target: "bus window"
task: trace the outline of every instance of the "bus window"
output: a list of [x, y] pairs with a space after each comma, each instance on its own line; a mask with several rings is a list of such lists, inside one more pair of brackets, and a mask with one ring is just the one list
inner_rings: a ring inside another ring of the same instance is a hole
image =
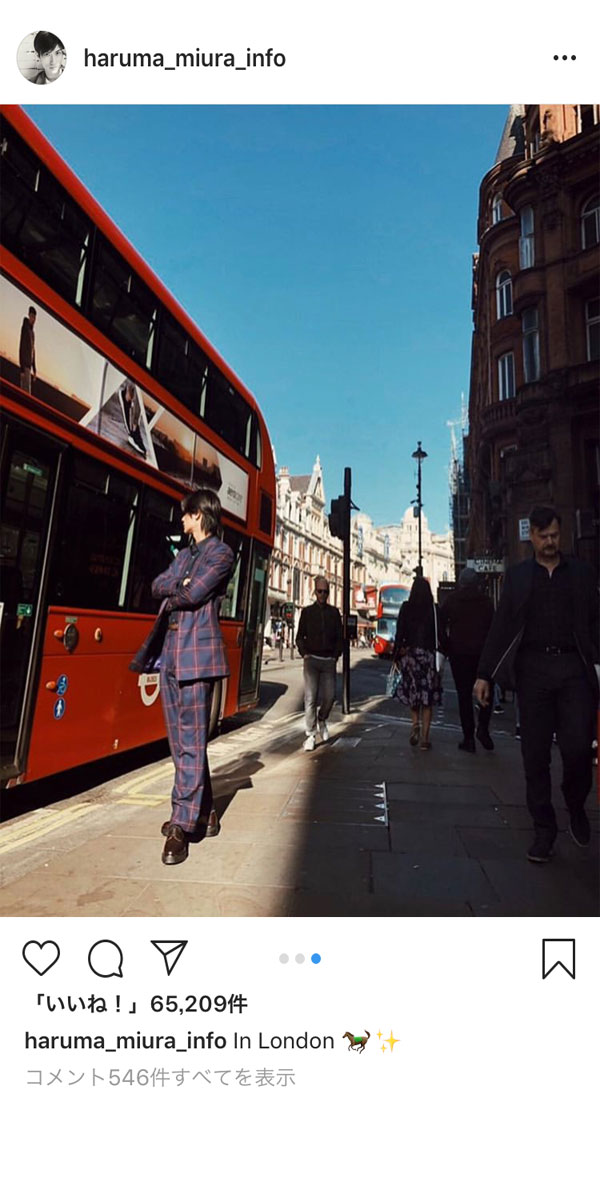
[[191, 411], [198, 415], [202, 407], [202, 395], [206, 382], [207, 360], [202, 351], [179, 324], [164, 311], [161, 313], [156, 362], [156, 377], [163, 386], [175, 396]]
[[92, 228], [91, 223], [58, 183], [9, 125], [3, 123], [5, 137], [2, 146], [1, 222], [3, 229], [3, 241], [12, 253], [34, 271], [68, 301], [77, 305], [81, 304], [85, 269]]
[[262, 448], [260, 430], [256, 414], [252, 414], [252, 432], [251, 451], [250, 456], [251, 460], [258, 468], [262, 468]]
[[234, 449], [246, 457], [250, 458], [251, 430], [251, 419], [252, 411], [249, 406], [216, 368], [209, 367], [208, 381], [203, 410], [201, 414], [211, 429], [219, 435]]
[[233, 550], [235, 557], [235, 561], [233, 573], [229, 581], [226, 594], [221, 603], [220, 614], [221, 618], [242, 621], [244, 614], [244, 597], [248, 566], [250, 539], [246, 536], [226, 526], [224, 532], [224, 540]]
[[140, 280], [127, 263], [105, 240], [98, 237], [94, 265], [91, 301], [91, 318], [98, 328], [115, 342], [138, 363], [150, 370], [157, 311], [157, 303], [150, 289]]
[[77, 454], [71, 462], [64, 504], [59, 524], [53, 569], [51, 573], [51, 603], [79, 608], [114, 610], [124, 607], [128, 562], [131, 552], [138, 495], [135, 485], [95, 460]]
[[155, 612], [159, 604], [152, 596], [151, 586], [154, 579], [168, 567], [184, 541], [181, 529], [181, 515], [179, 503], [148, 488], [144, 492], [139, 519], [139, 524], [133, 560], [130, 610], [142, 612]]
[[273, 505], [271, 497], [266, 493], [261, 490], [260, 495], [259, 526], [260, 530], [270, 536], [272, 523], [273, 509]]

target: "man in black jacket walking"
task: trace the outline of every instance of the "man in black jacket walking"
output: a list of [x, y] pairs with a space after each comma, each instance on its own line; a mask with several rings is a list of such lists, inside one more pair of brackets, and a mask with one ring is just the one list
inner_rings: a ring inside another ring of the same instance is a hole
[[296, 645], [304, 661], [305, 715], [305, 725], [306, 739], [304, 745], [305, 751], [312, 751], [315, 747], [318, 717], [320, 734], [323, 742], [330, 740], [327, 722], [335, 697], [336, 662], [342, 652], [343, 642], [341, 617], [338, 609], [328, 604], [329, 585], [323, 575], [315, 578], [315, 603], [302, 609], [296, 637]]
[[480, 590], [478, 573], [473, 569], [466, 567], [460, 573], [457, 589], [450, 593], [440, 612], [440, 649], [448, 656], [457, 691], [463, 737], [458, 749], [475, 754], [475, 733], [481, 745], [487, 750], [493, 750], [494, 744], [489, 732], [491, 705], [478, 708], [477, 732], [475, 728], [472, 694], [477, 674], [478, 661], [486, 639], [494, 614], [493, 602]]
[[527, 855], [531, 862], [544, 863], [550, 858], [557, 832], [556, 816], [551, 801], [550, 759], [553, 736], [555, 732], [563, 764], [562, 792], [570, 815], [570, 834], [580, 847], [590, 844], [590, 825], [583, 808], [592, 783], [592, 744], [595, 708], [598, 698], [598, 598], [591, 568], [583, 561], [560, 554], [560, 516], [549, 506], [538, 506], [530, 513], [530, 537], [535, 557], [507, 570], [500, 603], [479, 662], [475, 694], [481, 705], [489, 705], [492, 679], [508, 686], [516, 686], [520, 716], [522, 754], [526, 780], [527, 804], [534, 823], [535, 837]]

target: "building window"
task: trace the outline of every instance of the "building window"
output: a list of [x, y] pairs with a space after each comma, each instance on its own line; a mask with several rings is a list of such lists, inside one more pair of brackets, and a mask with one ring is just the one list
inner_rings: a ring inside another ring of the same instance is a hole
[[582, 248], [585, 249], [598, 245], [600, 241], [600, 196], [596, 196], [589, 200], [582, 211], [581, 226]]
[[496, 286], [497, 318], [499, 320], [512, 314], [513, 309], [512, 304], [512, 282], [510, 272], [503, 270], [497, 275]]
[[515, 383], [514, 354], [511, 352], [500, 357], [498, 361], [499, 385], [499, 396], [500, 402], [514, 397], [515, 393]]
[[539, 379], [540, 373], [539, 344], [539, 321], [537, 308], [531, 307], [524, 310], [522, 314], [523, 352], [524, 377], [527, 384]]
[[501, 222], [503, 218], [502, 203], [502, 198], [501, 194], [496, 194], [493, 199], [492, 204], [492, 224], [496, 224]]
[[600, 298], [586, 302], [585, 308], [587, 361], [598, 361], [600, 358]]
[[520, 265], [521, 269], [527, 269], [533, 267], [535, 262], [534, 219], [534, 212], [532, 207], [528, 206], [521, 211], [520, 220], [521, 235], [519, 241], [519, 251]]
[[591, 131], [597, 122], [597, 106], [593, 105], [579, 105], [578, 110], [579, 122], [578, 120], [579, 132], [584, 133]]

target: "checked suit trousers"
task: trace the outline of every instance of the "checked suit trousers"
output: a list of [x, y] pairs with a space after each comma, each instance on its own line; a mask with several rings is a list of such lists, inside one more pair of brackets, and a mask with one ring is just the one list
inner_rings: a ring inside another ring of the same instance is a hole
[[207, 819], [213, 806], [212, 790], [207, 753], [208, 728], [214, 679], [202, 679], [180, 682], [176, 679], [174, 658], [169, 649], [176, 639], [167, 634], [163, 651], [160, 675], [160, 692], [169, 743], [175, 767], [175, 778], [172, 794], [172, 810], [171, 821], [189, 834], [196, 832], [200, 818]]

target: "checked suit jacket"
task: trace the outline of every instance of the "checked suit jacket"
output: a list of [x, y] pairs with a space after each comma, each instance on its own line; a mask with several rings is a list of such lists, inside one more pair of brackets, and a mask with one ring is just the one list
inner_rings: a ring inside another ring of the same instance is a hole
[[166, 570], [152, 582], [152, 595], [162, 601], [159, 617], [155, 627], [134, 659], [131, 669], [144, 670], [149, 643], [156, 638], [157, 626], [165, 627], [168, 620], [177, 621], [177, 630], [166, 635], [175, 638], [175, 673], [178, 681], [227, 677], [230, 672], [218, 618], [220, 602], [226, 590], [234, 559], [232, 550], [215, 536], [210, 536], [199, 543], [195, 554], [188, 547], [182, 550]]

